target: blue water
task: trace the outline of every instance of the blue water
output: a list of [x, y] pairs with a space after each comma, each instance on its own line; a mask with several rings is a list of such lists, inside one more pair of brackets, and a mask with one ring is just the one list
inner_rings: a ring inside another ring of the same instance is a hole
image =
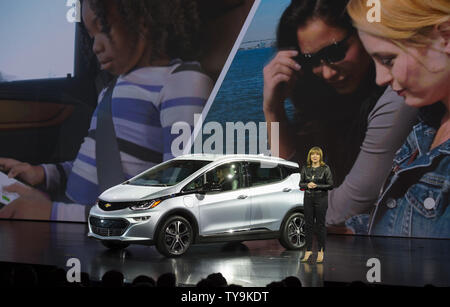
[[[262, 48], [264, 49], [241, 50], [238, 51], [204, 122], [215, 121], [221, 123], [224, 130], [226, 122], [242, 122], [245, 124], [249, 122], [254, 122], [257, 124], [265, 121], [263, 110], [263, 87], [264, 83], [263, 76], [263, 69], [265, 65], [269, 63], [276, 51], [274, 48]], [[292, 118], [294, 109], [290, 103], [286, 103], [286, 108], [288, 117]]]

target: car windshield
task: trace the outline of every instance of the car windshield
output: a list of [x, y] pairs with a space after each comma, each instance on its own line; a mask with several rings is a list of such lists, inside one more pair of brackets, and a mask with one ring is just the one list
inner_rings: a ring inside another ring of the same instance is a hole
[[162, 187], [175, 185], [182, 181], [192, 174], [211, 162], [212, 161], [192, 160], [174, 160], [170, 162], [156, 167], [135, 178], [128, 181], [127, 184], [142, 186], [162, 186]]

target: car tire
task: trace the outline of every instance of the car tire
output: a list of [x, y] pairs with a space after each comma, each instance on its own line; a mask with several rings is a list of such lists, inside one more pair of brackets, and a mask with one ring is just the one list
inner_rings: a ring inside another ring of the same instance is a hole
[[125, 242], [115, 241], [101, 241], [104, 246], [111, 250], [121, 250], [127, 248], [130, 244]]
[[284, 247], [289, 250], [298, 250], [305, 246], [306, 242], [305, 237], [305, 233], [304, 229], [305, 223], [305, 219], [303, 214], [299, 212], [294, 212], [286, 219], [281, 229], [281, 235], [279, 239], [280, 244]]
[[155, 242], [157, 250], [162, 254], [167, 257], [178, 257], [184, 254], [188, 249], [193, 241], [194, 234], [193, 229], [190, 222], [185, 218], [181, 216], [172, 216], [163, 222], [162, 227], [160, 227], [157, 236], [156, 242]]

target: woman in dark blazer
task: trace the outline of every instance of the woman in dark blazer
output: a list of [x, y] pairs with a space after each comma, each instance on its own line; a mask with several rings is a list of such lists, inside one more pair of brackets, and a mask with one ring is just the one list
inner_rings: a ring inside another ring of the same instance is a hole
[[313, 147], [309, 152], [307, 158], [307, 165], [302, 167], [301, 174], [301, 180], [299, 185], [302, 190], [305, 190], [304, 199], [304, 213], [306, 222], [305, 226], [306, 238], [306, 251], [304, 256], [301, 261], [307, 262], [312, 253], [313, 234], [315, 230], [318, 241], [318, 250], [317, 263], [323, 262], [326, 235], [325, 218], [328, 205], [328, 190], [333, 189], [333, 181], [330, 168], [323, 162], [323, 153], [320, 147]]

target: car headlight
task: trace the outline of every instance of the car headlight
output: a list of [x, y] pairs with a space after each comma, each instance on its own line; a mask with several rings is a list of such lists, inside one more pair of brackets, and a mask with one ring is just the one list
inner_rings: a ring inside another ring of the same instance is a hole
[[137, 203], [130, 207], [131, 210], [146, 210], [151, 209], [157, 206], [161, 203], [162, 200], [150, 200], [146, 201], [142, 201]]

